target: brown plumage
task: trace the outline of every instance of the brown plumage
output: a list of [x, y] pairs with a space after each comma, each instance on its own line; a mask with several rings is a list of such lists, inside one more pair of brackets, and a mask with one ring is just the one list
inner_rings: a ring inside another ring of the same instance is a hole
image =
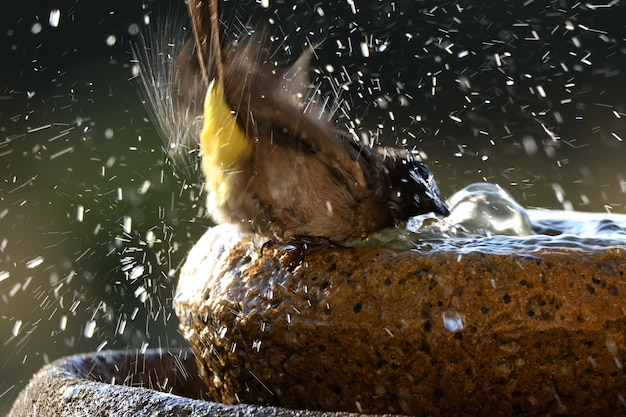
[[[212, 80], [223, 85], [223, 97], [252, 148], [251, 152], [244, 152], [236, 162], [228, 166], [205, 165], [208, 193], [215, 193], [227, 183], [229, 190], [223, 199], [215, 201], [210, 198], [209, 210], [216, 220], [237, 224], [243, 231], [251, 231], [278, 242], [330, 240], [336, 242], [365, 237], [373, 232], [400, 224], [412, 216], [430, 212], [445, 216], [449, 212], [441, 200], [432, 174], [411, 152], [404, 149], [365, 146], [319, 117], [319, 111], [304, 111], [308, 90], [308, 76], [311, 51], [306, 51], [291, 68], [282, 71], [270, 62], [262, 33], [256, 33], [223, 48], [220, 44], [216, 0], [207, 1], [188, 0], [195, 34], [194, 44], [186, 46], [176, 62], [178, 75], [185, 84], [204, 87], [188, 94], [195, 104]], [[210, 182], [217, 168], [225, 180], [217, 185]], [[203, 136], [202, 140], [225, 140]]]

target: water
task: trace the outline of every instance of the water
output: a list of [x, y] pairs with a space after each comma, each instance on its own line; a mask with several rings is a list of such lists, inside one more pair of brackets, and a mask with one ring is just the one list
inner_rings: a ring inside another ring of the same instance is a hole
[[409, 220], [405, 228], [387, 229], [370, 236], [363, 242], [350, 242], [349, 246], [360, 247], [376, 247], [381, 246], [429, 252], [435, 251], [478, 252], [498, 254], [530, 253], [545, 250], [564, 250], [577, 249], [587, 251], [616, 248], [626, 248], [626, 215], [622, 214], [594, 213], [554, 210], [526, 209], [516, 202], [512, 195], [498, 185], [489, 183], [475, 183], [450, 196], [447, 201], [451, 214], [446, 218], [438, 218], [430, 214], [415, 217]]
[[[488, 253], [512, 253], [567, 249], [594, 250], [616, 248], [626, 248], [626, 215], [602, 213], [591, 213], [557, 210], [526, 209], [517, 203], [510, 194], [497, 185], [485, 183], [471, 185], [450, 197], [451, 214], [448, 218], [432, 222], [422, 230], [420, 224], [429, 222], [425, 219], [415, 218], [409, 222], [408, 229], [420, 234], [425, 234], [425, 241], [432, 240], [437, 242], [430, 250], [482, 251]], [[428, 245], [426, 241], [415, 246]]]
[[[0, 67], [0, 348], [0, 416], [4, 414], [29, 377], [45, 363], [62, 356], [85, 351], [149, 347], [175, 347], [183, 344], [171, 306], [175, 272], [191, 245], [211, 223], [202, 216], [199, 187], [175, 174], [163, 158], [161, 143], [138, 98], [137, 87], [131, 79], [129, 41], [136, 37], [131, 29], [142, 22], [145, 12], [140, 2], [113, 7], [81, 3], [0, 7], [0, 52], [10, 64]], [[112, 46], [106, 43], [110, 34], [117, 40]]]
[[[469, 185], [453, 195], [448, 200], [451, 211], [449, 216], [442, 221], [442, 234], [454, 236], [479, 235], [497, 235], [526, 236], [532, 233], [532, 227], [530, 219], [525, 209], [514, 200], [513, 196], [500, 186], [488, 183], [477, 183]], [[416, 227], [409, 227], [410, 231]]]
[[[409, 239], [414, 249], [433, 250], [513, 250], [517, 248], [623, 246], [626, 176], [623, 168], [626, 111], [622, 97], [626, 51], [622, 3], [607, 8], [600, 5], [502, 1], [486, 7], [480, 2], [444, 5], [439, 2], [356, 2], [318, 3], [313, 10], [306, 2], [224, 2], [223, 12], [230, 34], [239, 32], [247, 19], [265, 22], [276, 35], [277, 59], [296, 57], [310, 41], [318, 46], [314, 77], [330, 106], [337, 96], [344, 101], [335, 114], [337, 123], [367, 141], [418, 147], [437, 179], [443, 194], [449, 197], [471, 183], [500, 184], [526, 212], [532, 229], [527, 236], [507, 236], [481, 230], [436, 229], [433, 219], [424, 219], [443, 239]], [[129, 44], [149, 25], [160, 20], [151, 10], [172, 3], [133, 1], [111, 3], [70, 2], [0, 6], [0, 52], [8, 65], [0, 66], [0, 358], [0, 415], [9, 406], [28, 378], [41, 365], [60, 356], [101, 349], [175, 347], [183, 344], [170, 303], [177, 268], [191, 246], [211, 223], [205, 217], [202, 192], [195, 175], [174, 173], [162, 149], [162, 141], [140, 101]], [[569, 210], [603, 213], [598, 215], [577, 214]]]
[[443, 323], [446, 330], [453, 332], [457, 332], [462, 331], [465, 327], [465, 319], [462, 314], [456, 311], [452, 310], [448, 310], [442, 314]]

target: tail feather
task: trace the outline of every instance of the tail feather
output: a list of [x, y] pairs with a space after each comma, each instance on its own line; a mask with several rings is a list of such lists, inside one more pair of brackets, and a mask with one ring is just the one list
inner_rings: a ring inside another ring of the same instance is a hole
[[182, 13], [170, 12], [166, 21], [159, 25], [159, 32], [143, 35], [138, 44], [133, 45], [133, 54], [139, 69], [138, 75], [142, 85], [140, 92], [141, 98], [145, 103], [150, 116], [163, 139], [165, 151], [177, 171], [191, 177], [198, 178], [199, 159], [197, 142], [202, 125], [201, 121], [202, 109], [206, 89], [199, 75], [198, 62], [194, 55], [194, 43], [185, 40], [191, 36], [185, 28], [188, 17]]

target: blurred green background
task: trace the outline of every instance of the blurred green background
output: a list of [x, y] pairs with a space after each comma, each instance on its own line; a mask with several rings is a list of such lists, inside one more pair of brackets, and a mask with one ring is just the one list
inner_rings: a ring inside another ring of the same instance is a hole
[[[0, 413], [7, 410], [32, 373], [51, 360], [78, 352], [130, 348], [184, 346], [171, 305], [177, 270], [189, 249], [210, 224], [204, 211], [199, 176], [175, 173], [162, 152], [162, 141], [139, 98], [139, 82], [134, 78], [131, 46], [146, 29], [174, 16], [169, 8], [173, 4], [185, 12], [183, 1], [42, 1], [1, 3], [0, 10], [0, 305]], [[251, 0], [221, 2], [227, 30], [237, 34], [246, 22], [265, 22], [277, 37], [277, 59], [293, 61], [308, 42], [318, 45], [315, 74], [322, 90], [332, 98], [339, 92], [346, 111], [336, 112], [336, 122], [388, 144], [401, 143], [422, 149], [445, 197], [475, 181], [501, 183], [523, 206], [625, 213], [626, 195], [626, 107], [623, 97], [626, 90], [626, 29], [622, 21], [626, 8], [619, 4], [594, 5], [566, 2], [467, 1], [459, 3], [431, 1], [280, 2], [270, 0], [268, 8]]]

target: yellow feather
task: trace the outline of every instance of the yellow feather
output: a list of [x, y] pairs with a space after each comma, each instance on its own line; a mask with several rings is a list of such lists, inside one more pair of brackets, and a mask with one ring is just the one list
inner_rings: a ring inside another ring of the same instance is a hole
[[246, 160], [251, 156], [253, 149], [253, 141], [247, 137], [237, 122], [236, 117], [225, 99], [222, 81], [212, 80], [208, 87], [204, 105], [204, 120], [200, 140], [202, 155], [202, 165], [206, 180], [207, 191], [211, 194], [209, 198], [216, 207], [222, 207], [228, 199], [228, 192], [237, 190], [231, 187], [232, 178], [227, 174], [237, 172], [236, 164]]

